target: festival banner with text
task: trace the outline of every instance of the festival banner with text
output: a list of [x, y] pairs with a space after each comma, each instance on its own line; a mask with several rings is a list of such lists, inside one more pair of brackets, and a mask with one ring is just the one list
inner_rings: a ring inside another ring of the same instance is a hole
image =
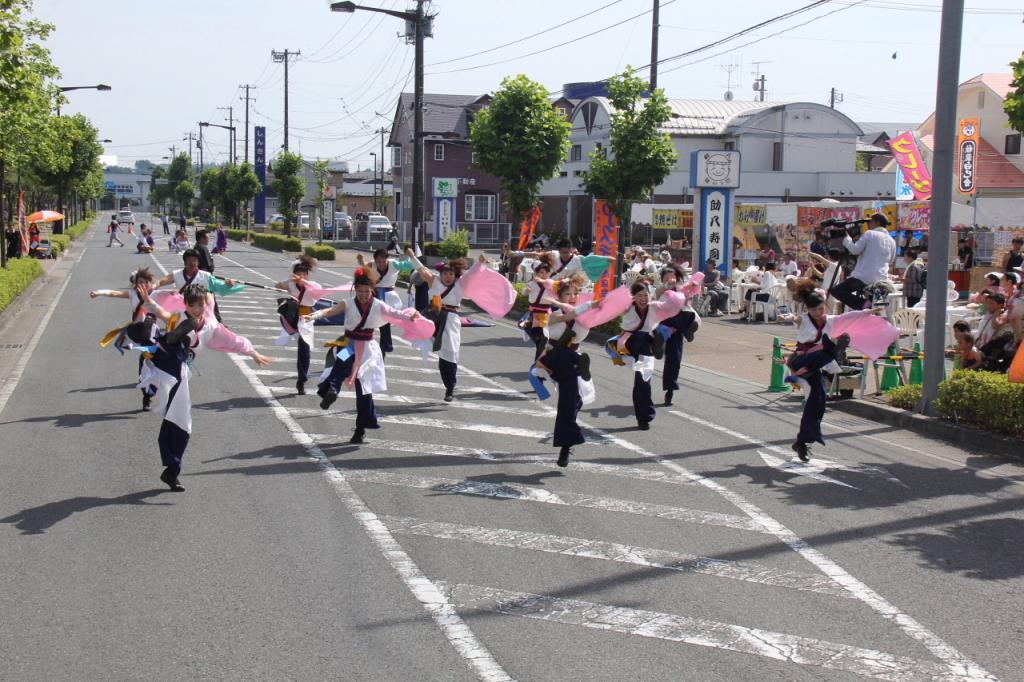
[[977, 175], [978, 149], [980, 142], [980, 120], [976, 118], [967, 118], [959, 120], [957, 148], [957, 178], [958, 190], [961, 194], [972, 195], [976, 193], [977, 188], [976, 183]]
[[613, 288], [613, 284], [616, 280], [616, 273], [619, 231], [617, 218], [606, 201], [598, 199], [595, 203], [594, 210], [594, 229], [595, 241], [594, 254], [611, 257], [612, 261], [608, 271], [604, 273], [595, 285], [594, 292], [594, 300], [600, 300]]
[[689, 209], [660, 209], [656, 208], [652, 210], [652, 229], [693, 229], [693, 211]]
[[932, 182], [929, 170], [926, 165], [912, 132], [906, 132], [889, 140], [889, 146], [897, 163], [902, 170], [905, 181], [911, 186], [916, 200], [923, 201], [930, 199], [932, 192]]

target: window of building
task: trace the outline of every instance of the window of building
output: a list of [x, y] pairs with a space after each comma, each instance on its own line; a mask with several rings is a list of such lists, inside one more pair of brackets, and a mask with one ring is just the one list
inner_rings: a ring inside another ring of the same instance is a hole
[[444, 144], [434, 144], [434, 161], [443, 161], [445, 158], [445, 153]]
[[477, 162], [477, 152], [473, 151], [472, 153], [471, 151], [471, 164], [476, 164]]
[[728, 141], [724, 143], [724, 150], [729, 151], [731, 151], [735, 149], [735, 142], [733, 141]]
[[402, 147], [391, 147], [392, 161], [392, 167], [401, 167], [402, 163]]
[[979, 110], [984, 109], [985, 101], [985, 93], [983, 90], [978, 93], [977, 107]]
[[1008, 155], [1019, 155], [1021, 152], [1021, 133], [1005, 135], [1004, 153]]
[[564, 117], [568, 117], [568, 110], [564, 107], [558, 107], [557, 110], [560, 115]]
[[471, 221], [485, 221], [494, 222], [496, 215], [496, 196], [488, 194], [467, 194], [465, 197], [465, 219]]
[[582, 146], [578, 144], [572, 146], [570, 152], [570, 161], [582, 161]]
[[781, 171], [783, 162], [782, 155], [782, 142], [773, 142], [772, 169], [774, 171]]
[[558, 176], [563, 178], [568, 176], [568, 175], [567, 171], [560, 171]]

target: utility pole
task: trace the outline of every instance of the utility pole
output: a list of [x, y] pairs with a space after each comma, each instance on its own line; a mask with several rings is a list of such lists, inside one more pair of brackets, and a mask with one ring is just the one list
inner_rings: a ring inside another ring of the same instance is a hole
[[834, 87], [832, 87], [830, 93], [830, 98], [829, 107], [835, 110], [835, 105], [844, 101], [843, 93], [839, 91]]
[[650, 75], [650, 90], [652, 94], [657, 87], [658, 67], [658, 58], [659, 20], [660, 0], [653, 0], [652, 27], [651, 52]]
[[216, 107], [221, 110], [227, 110], [229, 114], [228, 122], [229, 120], [229, 165], [234, 165], [236, 161], [234, 128], [233, 115], [233, 106], [229, 106], [227, 107]]
[[771, 63], [770, 61], [756, 61], [752, 63], [755, 69], [753, 73], [755, 80], [753, 84], [753, 90], [759, 94], [758, 101], [765, 102], [766, 90], [766, 77], [761, 73], [760, 64]]
[[423, 202], [424, 198], [423, 183], [423, 105], [424, 83], [424, 21], [423, 0], [417, 0], [414, 27], [415, 57], [414, 102], [413, 189], [412, 206], [413, 240], [413, 250], [418, 249], [423, 239]]
[[301, 51], [290, 51], [286, 48], [282, 53], [275, 50], [271, 51], [272, 56], [274, 63], [284, 63], [284, 126], [283, 130], [284, 136], [284, 142], [283, 147], [286, 152], [289, 148], [289, 140], [288, 136], [289, 124], [289, 71], [288, 67], [289, 61], [289, 57], [293, 57], [301, 55]]
[[190, 169], [193, 167], [194, 161], [192, 145], [194, 138], [192, 131], [188, 131], [187, 138], [183, 138], [183, 141], [187, 140], [189, 143], [189, 151], [190, 165]]
[[382, 209], [381, 213], [387, 214], [387, 202], [384, 193], [384, 171], [385, 167], [384, 146], [384, 136], [386, 132], [386, 128], [382, 127], [378, 131], [381, 136], [380, 156], [381, 162], [381, 187], [380, 192]]
[[244, 148], [244, 163], [248, 163], [249, 159], [249, 102], [253, 99], [250, 95], [250, 90], [256, 87], [247, 84], [239, 87], [245, 87], [245, 95], [243, 99], [246, 103], [245, 111]]
[[933, 150], [931, 212], [929, 239], [929, 269], [934, 275], [928, 278], [926, 295], [924, 380], [919, 408], [924, 413], [935, 414], [934, 402], [937, 397], [939, 385], [944, 379], [945, 363], [944, 354], [947, 304], [946, 295], [951, 225], [950, 216], [953, 191], [954, 160], [957, 122], [958, 89], [964, 4], [963, 0], [943, 0], [941, 20], [935, 113], [935, 130]]

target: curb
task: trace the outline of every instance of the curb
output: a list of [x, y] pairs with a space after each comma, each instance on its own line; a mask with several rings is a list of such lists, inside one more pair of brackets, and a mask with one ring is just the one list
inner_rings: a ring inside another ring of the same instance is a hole
[[958, 424], [938, 418], [928, 416], [905, 410], [858, 399], [847, 399], [828, 403], [832, 409], [888, 425], [913, 431], [927, 437], [948, 442], [966, 450], [1008, 458], [1024, 464], [1024, 447], [1019, 439], [996, 434], [970, 426]]

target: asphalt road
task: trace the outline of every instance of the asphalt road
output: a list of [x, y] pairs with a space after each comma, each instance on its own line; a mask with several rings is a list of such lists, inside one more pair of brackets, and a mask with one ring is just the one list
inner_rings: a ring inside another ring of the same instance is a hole
[[[557, 469], [550, 441], [554, 401], [537, 402], [525, 381], [533, 350], [508, 323], [463, 330], [463, 360], [455, 402], [446, 405], [436, 367], [400, 341], [388, 361], [388, 393], [376, 397], [383, 427], [359, 447], [346, 443], [354, 425], [354, 396], [345, 393], [329, 413], [320, 412], [316, 395], [294, 395], [294, 345], [277, 349], [274, 295], [254, 288], [219, 302], [226, 323], [281, 360], [262, 371], [250, 361], [210, 352], [199, 360], [193, 382], [194, 431], [183, 469], [184, 494], [168, 493], [159, 481], [158, 413], [141, 413], [132, 359], [98, 347], [97, 339], [128, 316], [124, 301], [87, 298], [89, 289], [123, 287], [135, 266], [176, 269], [180, 260], [165, 249], [149, 257], [106, 245], [102, 230], [94, 230], [0, 418], [0, 679], [199, 679], [846, 680], [1022, 679], [1023, 476], [1015, 466], [847, 415], [828, 415], [830, 443], [809, 466], [794, 462], [789, 449], [799, 417], [797, 404], [744, 381], [686, 366], [674, 408], [660, 408], [649, 432], [636, 431], [629, 398], [632, 376], [590, 348], [598, 397], [580, 416], [590, 429], [568, 470]], [[266, 284], [288, 276], [288, 258], [231, 243], [228, 254], [216, 257], [217, 274]], [[333, 286], [349, 274], [327, 264], [313, 278]]]

